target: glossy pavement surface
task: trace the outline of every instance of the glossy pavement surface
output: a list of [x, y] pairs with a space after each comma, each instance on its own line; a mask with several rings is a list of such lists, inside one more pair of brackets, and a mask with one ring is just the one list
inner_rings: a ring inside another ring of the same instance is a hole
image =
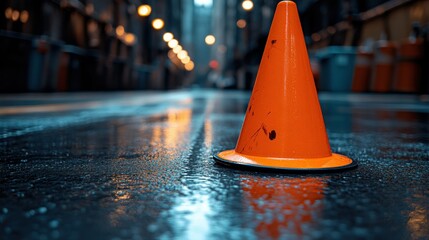
[[214, 164], [211, 155], [219, 151], [234, 148], [244, 116], [249, 94], [240, 92], [220, 92], [199, 90], [164, 93], [145, 92], [123, 93], [79, 93], [69, 94], [0, 96], [0, 173], [0, 239], [268, 239], [272, 238], [295, 239], [429, 239], [429, 102], [427, 96], [387, 95], [349, 95], [321, 94], [320, 98], [332, 150], [353, 157], [359, 164], [358, 169], [337, 173], [308, 175], [243, 171]]

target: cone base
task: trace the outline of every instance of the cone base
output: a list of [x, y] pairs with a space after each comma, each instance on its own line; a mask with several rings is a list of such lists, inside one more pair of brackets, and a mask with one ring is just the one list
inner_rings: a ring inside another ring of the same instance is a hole
[[320, 158], [278, 158], [266, 157], [250, 156], [237, 153], [235, 150], [228, 150], [219, 153], [213, 156], [215, 161], [221, 164], [233, 167], [246, 168], [257, 168], [263, 170], [285, 171], [294, 172], [317, 172], [338, 171], [357, 167], [357, 163], [348, 157], [338, 154], [333, 153], [332, 156]]

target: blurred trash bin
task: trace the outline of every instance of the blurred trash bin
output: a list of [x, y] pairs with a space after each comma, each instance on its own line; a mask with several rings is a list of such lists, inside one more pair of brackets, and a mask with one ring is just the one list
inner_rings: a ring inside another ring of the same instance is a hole
[[61, 54], [59, 62], [60, 62], [58, 77], [58, 83], [60, 90], [65, 91], [63, 90], [74, 91], [82, 90], [81, 75], [82, 77], [81, 67], [82, 63], [81, 62], [82, 57], [84, 53], [83, 49], [72, 45], [65, 45]]
[[356, 51], [356, 47], [342, 46], [331, 46], [321, 50], [317, 55], [319, 59], [320, 63], [320, 80], [319, 89], [323, 91], [344, 92], [350, 92], [352, 87], [353, 72], [355, 63]]
[[28, 91], [43, 91], [43, 80], [44, 64], [46, 56], [48, 49], [48, 44], [46, 40], [42, 38], [35, 38], [32, 42], [32, 47], [29, 61], [28, 78]]
[[33, 39], [31, 52], [30, 57], [29, 69], [28, 74], [28, 91], [57, 91], [57, 77], [59, 62], [60, 55], [62, 47], [62, 42], [54, 41], [50, 40], [45, 36], [41, 36], [41, 37]]

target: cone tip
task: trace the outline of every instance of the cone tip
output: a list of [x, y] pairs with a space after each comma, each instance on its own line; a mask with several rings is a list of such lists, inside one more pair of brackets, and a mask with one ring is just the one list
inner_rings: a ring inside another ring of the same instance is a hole
[[295, 2], [290, 0], [285, 0], [280, 2], [279, 1], [278, 6], [283, 5], [289, 5], [296, 6]]

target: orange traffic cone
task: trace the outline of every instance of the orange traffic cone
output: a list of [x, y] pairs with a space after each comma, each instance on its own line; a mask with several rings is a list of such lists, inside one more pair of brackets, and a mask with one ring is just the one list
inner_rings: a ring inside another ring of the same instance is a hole
[[357, 166], [357, 164], [347, 157], [337, 154], [332, 154], [330, 148], [319, 103], [297, 10], [295, 2], [290, 1], [283, 1], [278, 4], [264, 51], [240, 136], [235, 149], [221, 152], [214, 156], [215, 161], [228, 165], [233, 165], [264, 168], [269, 169], [303, 171], [318, 171], [335, 170]]

